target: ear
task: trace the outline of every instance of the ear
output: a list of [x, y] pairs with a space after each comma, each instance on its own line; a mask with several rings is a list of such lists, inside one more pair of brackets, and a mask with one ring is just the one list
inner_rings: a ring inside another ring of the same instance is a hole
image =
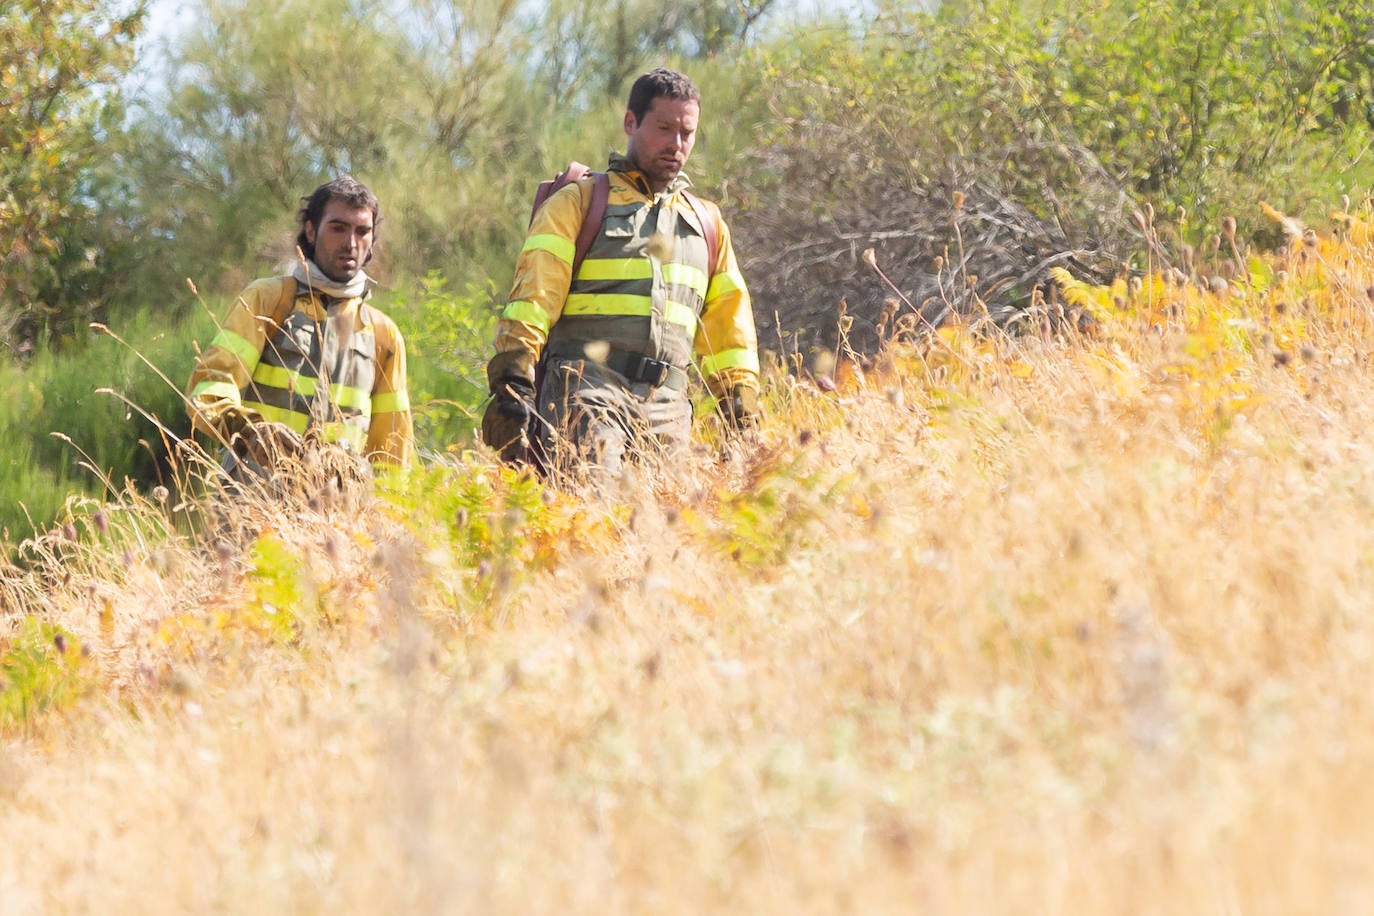
[[632, 111], [627, 110], [624, 116], [623, 126], [626, 136], [631, 135], [637, 126], [636, 119]]
[[312, 221], [306, 220], [303, 227], [307, 241], [313, 246], [316, 242], [316, 228]]

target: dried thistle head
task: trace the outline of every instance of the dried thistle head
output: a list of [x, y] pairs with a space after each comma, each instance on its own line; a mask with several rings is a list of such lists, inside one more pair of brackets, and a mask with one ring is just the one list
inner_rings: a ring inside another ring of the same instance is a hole
[[1222, 232], [1223, 236], [1227, 242], [1234, 242], [1237, 228], [1235, 218], [1229, 215], [1222, 218]]
[[877, 265], [875, 251], [872, 247], [863, 250], [861, 257], [862, 262], [871, 268], [876, 269]]
[[662, 231], [653, 233], [646, 246], [646, 251], [651, 258], [665, 262], [671, 260], [675, 243], [674, 237], [668, 233]]
[[953, 194], [952, 198], [954, 209], [957, 211], [962, 210], [966, 199], [964, 192], [957, 190]]

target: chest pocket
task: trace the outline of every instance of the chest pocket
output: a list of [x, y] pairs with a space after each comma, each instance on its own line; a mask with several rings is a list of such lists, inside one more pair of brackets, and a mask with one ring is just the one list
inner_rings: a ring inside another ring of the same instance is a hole
[[638, 221], [633, 216], [607, 216], [602, 225], [602, 232], [607, 238], [622, 239], [632, 238], [636, 233]]
[[270, 337], [262, 355], [262, 361], [269, 364], [306, 377], [317, 378], [320, 355], [318, 326], [309, 316], [301, 312], [296, 312], [287, 318], [282, 327]]
[[341, 348], [337, 365], [334, 369], [332, 377], [335, 383], [354, 390], [360, 396], [368, 396], [375, 386], [377, 371], [377, 341], [370, 329], [354, 334], [346, 347]]

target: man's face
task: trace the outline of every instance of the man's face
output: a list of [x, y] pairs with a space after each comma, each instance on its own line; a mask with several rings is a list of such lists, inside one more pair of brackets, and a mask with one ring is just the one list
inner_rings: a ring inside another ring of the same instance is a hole
[[694, 145], [699, 117], [699, 104], [695, 101], [659, 97], [654, 99], [640, 122], [636, 124], [633, 112], [626, 111], [623, 127], [628, 138], [627, 157], [646, 178], [655, 191], [662, 191], [682, 170]]
[[306, 237], [315, 247], [314, 261], [325, 275], [336, 282], [345, 283], [353, 279], [369, 258], [373, 246], [374, 230], [372, 210], [366, 207], [355, 207], [342, 200], [330, 199], [323, 210], [318, 228], [308, 220], [305, 224]]

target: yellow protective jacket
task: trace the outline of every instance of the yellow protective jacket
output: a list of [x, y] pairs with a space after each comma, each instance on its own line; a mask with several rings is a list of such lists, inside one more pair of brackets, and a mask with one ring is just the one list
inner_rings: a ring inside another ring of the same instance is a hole
[[535, 215], [518, 260], [512, 292], [496, 328], [497, 353], [516, 353], [520, 370], [531, 380], [542, 349], [551, 343], [556, 356], [561, 342], [604, 342], [684, 369], [694, 356], [711, 392], [719, 398], [736, 385], [758, 388], [759, 360], [751, 302], [733, 250], [730, 234], [715, 203], [703, 202], [716, 225], [719, 243], [716, 264], [707, 265], [707, 244], [695, 211], [680, 192], [690, 184], [683, 175], [658, 197], [624, 157], [612, 156], [609, 171], [609, 195], [603, 225], [574, 278], [572, 271], [576, 241], [591, 199], [593, 178], [571, 183], [553, 194]]
[[413, 453], [413, 423], [408, 400], [404, 341], [394, 322], [360, 297], [333, 301], [287, 276], [254, 281], [234, 302], [211, 344], [199, 356], [188, 383], [189, 412], [195, 429], [222, 439], [221, 419], [230, 408], [240, 408], [303, 433], [313, 426], [326, 440], [339, 442], [377, 462], [407, 465]]

